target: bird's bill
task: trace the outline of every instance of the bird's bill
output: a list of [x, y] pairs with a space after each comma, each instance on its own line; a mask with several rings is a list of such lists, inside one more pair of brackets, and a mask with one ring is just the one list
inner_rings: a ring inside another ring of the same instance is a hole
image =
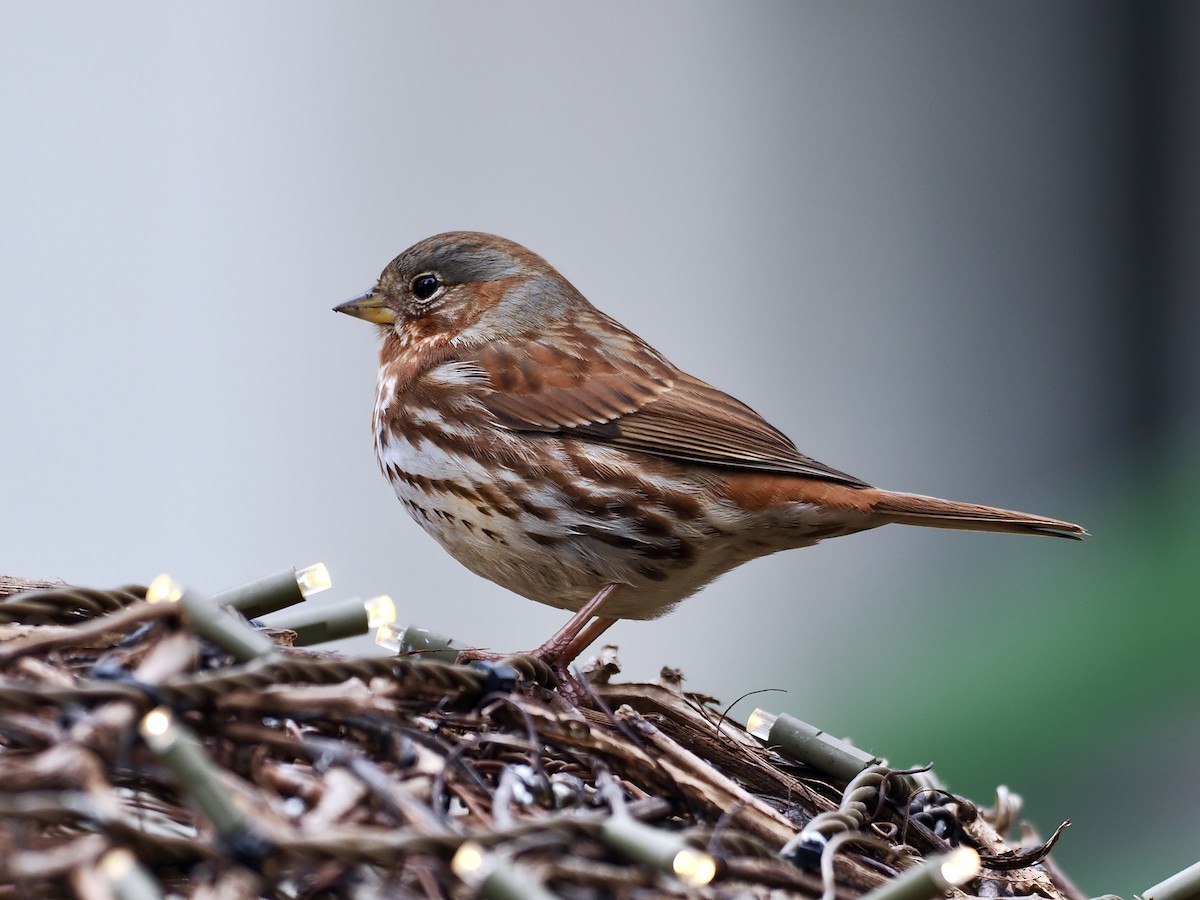
[[396, 323], [395, 314], [386, 304], [383, 294], [373, 289], [335, 307], [333, 311], [342, 313], [380, 325], [390, 325]]

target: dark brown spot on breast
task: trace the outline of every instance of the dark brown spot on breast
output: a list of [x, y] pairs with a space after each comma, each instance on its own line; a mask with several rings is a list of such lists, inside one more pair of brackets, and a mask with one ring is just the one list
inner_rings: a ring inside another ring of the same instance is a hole
[[638, 548], [639, 552], [648, 559], [660, 559], [679, 560], [691, 562], [695, 557], [695, 548], [690, 544], [677, 538], [671, 538], [660, 542], [652, 543], [642, 543]]
[[631, 550], [646, 559], [692, 562], [697, 554], [694, 546], [678, 538], [669, 538], [657, 541], [647, 541], [625, 534], [607, 530], [585, 524], [575, 526], [578, 531], [606, 544], [620, 549]]
[[516, 496], [512, 500], [522, 511], [529, 515], [542, 521], [553, 521], [556, 517], [553, 511], [547, 508], [539, 506], [523, 496]]
[[475, 491], [468, 486], [452, 480], [444, 479], [438, 481], [438, 488], [444, 492], [459, 497], [468, 501], [473, 502], [479, 499]]
[[647, 578], [654, 581], [666, 581], [667, 575], [660, 569], [645, 563], [640, 563], [635, 568], [638, 573]]
[[573, 510], [589, 516], [602, 517], [608, 512], [608, 507], [602, 497], [585, 490], [579, 490], [571, 485], [564, 485], [564, 491], [568, 503]]
[[426, 476], [415, 474], [396, 468], [395, 473], [395, 478], [403, 481], [413, 487], [429, 493], [443, 493], [462, 498], [475, 503], [481, 499], [476, 492], [468, 486], [449, 479], [434, 479]]
[[645, 513], [636, 518], [636, 524], [640, 531], [651, 537], [669, 537], [675, 533], [672, 524], [666, 517]]
[[481, 529], [481, 533], [485, 536], [491, 540], [499, 542], [504, 544], [504, 542], [497, 533], [488, 529]]
[[642, 509], [640, 505], [629, 500], [608, 500], [603, 507], [603, 514], [612, 518], [637, 519], [642, 515]]
[[643, 543], [627, 535], [617, 533], [586, 524], [581, 524], [574, 527], [580, 532], [610, 546], [625, 549], [638, 548]]
[[[475, 493], [487, 507], [489, 516], [494, 513], [510, 518], [515, 518], [519, 512], [518, 508], [509, 500], [505, 493], [492, 484], [482, 483], [474, 483], [473, 488]], [[480, 506], [480, 511], [484, 511], [484, 507]]]
[[701, 505], [697, 500], [686, 494], [673, 492], [663, 494], [659, 500], [665, 507], [678, 517], [689, 520], [697, 518], [701, 512]]

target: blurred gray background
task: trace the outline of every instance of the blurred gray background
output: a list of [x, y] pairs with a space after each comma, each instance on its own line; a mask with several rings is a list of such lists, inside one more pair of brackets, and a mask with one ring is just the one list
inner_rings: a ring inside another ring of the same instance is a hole
[[1132, 894], [1197, 860], [1200, 823], [1197, 554], [1200, 232], [1200, 5], [1152, 2], [489, 4], [160, 3], [27, 4], [0, 9], [0, 254], [0, 571], [107, 587], [168, 572], [200, 590], [217, 590], [289, 565], [325, 560], [336, 580], [328, 599], [391, 592], [410, 620], [498, 650], [534, 646], [564, 619], [462, 570], [410, 521], [375, 468], [368, 431], [377, 355], [373, 329], [329, 312], [415, 240], [445, 229], [493, 230], [541, 252], [590, 298], [689, 370], [751, 404], [816, 458], [885, 487], [1021, 508], [1084, 522], [1096, 536], [1085, 544], [893, 527], [744, 566], [661, 620], [613, 629], [628, 678], [653, 678], [664, 663], [683, 668], [691, 688], [724, 698], [777, 687], [734, 708], [785, 710], [907, 765], [933, 760], [950, 785], [984, 803], [1001, 781], [1022, 794], [1042, 832], [1073, 819], [1056, 855], [1087, 891]]

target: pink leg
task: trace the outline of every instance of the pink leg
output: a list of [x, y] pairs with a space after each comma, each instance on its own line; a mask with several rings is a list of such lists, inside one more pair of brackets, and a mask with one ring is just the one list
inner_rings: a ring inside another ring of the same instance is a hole
[[565, 668], [591, 643], [617, 620], [598, 615], [621, 584], [608, 584], [599, 591], [572, 616], [570, 620], [551, 637], [529, 654], [548, 663]]
[[[616, 619], [598, 615], [621, 584], [608, 584], [599, 591], [552, 636], [528, 654], [544, 661], [560, 673], [565, 673], [568, 665], [589, 645], [614, 623]], [[476, 649], [466, 649], [459, 654], [458, 661], [463, 662], [476, 659], [497, 660], [507, 655]]]
[[605, 631], [619, 620], [608, 617], [597, 617], [570, 642], [558, 657], [557, 661], [560, 666], [565, 667], [571, 664], [586, 648], [597, 640]]

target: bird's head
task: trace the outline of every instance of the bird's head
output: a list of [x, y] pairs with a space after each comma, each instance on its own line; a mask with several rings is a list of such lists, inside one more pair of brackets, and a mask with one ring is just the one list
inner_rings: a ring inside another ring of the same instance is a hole
[[534, 331], [575, 304], [587, 302], [559, 273], [542, 258], [514, 242], [492, 235], [474, 232], [451, 232], [429, 237], [406, 250], [388, 264], [371, 290], [338, 306], [335, 310], [379, 325], [385, 335], [394, 333], [404, 345], [447, 342], [467, 346], [492, 338]]

